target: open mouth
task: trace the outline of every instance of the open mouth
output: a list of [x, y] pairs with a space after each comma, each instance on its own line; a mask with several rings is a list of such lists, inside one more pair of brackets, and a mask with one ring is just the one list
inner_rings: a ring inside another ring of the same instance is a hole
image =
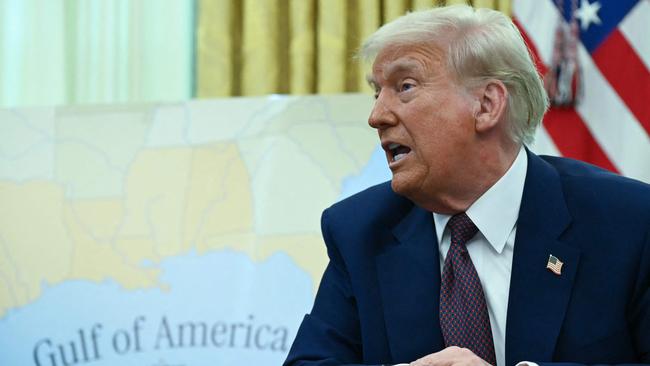
[[390, 153], [392, 160], [392, 162], [397, 162], [405, 157], [411, 150], [409, 147], [402, 145], [398, 143], [390, 143], [387, 148]]

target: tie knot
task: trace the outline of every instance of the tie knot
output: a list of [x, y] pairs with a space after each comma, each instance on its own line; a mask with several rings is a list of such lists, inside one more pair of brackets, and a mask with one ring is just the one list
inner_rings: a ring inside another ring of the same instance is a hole
[[449, 221], [447, 225], [450, 231], [451, 235], [451, 239], [452, 243], [456, 243], [464, 246], [477, 232], [479, 230], [469, 217], [464, 212], [459, 214], [454, 215]]

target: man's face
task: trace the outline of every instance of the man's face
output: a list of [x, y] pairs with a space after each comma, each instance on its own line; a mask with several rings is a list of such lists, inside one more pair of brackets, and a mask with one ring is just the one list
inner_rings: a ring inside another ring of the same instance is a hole
[[377, 130], [391, 170], [393, 174], [392, 187], [394, 191], [429, 209], [445, 212], [449, 196], [463, 195], [463, 181], [467, 185], [466, 179], [472, 179], [471, 168], [466, 165], [474, 152], [476, 134], [474, 112], [480, 107], [478, 100], [453, 80], [442, 61], [443, 55], [430, 45], [414, 46], [388, 47], [378, 54], [373, 65], [371, 83], [376, 91], [376, 101], [368, 121], [370, 125]]

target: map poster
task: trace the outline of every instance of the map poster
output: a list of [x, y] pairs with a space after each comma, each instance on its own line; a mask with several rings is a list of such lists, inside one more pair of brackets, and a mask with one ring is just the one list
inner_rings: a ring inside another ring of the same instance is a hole
[[309, 311], [327, 259], [319, 228], [321, 211], [331, 204], [373, 184], [390, 179], [383, 152], [378, 146], [377, 134], [366, 123], [373, 99], [369, 95], [277, 96], [192, 101], [175, 104], [45, 108], [0, 110], [0, 273], [0, 366], [136, 365], [141, 366], [279, 365], [284, 360], [304, 314]]

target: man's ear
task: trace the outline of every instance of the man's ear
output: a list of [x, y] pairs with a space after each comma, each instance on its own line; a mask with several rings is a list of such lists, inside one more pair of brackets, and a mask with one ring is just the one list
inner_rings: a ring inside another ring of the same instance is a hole
[[475, 114], [476, 132], [486, 132], [497, 126], [500, 121], [505, 120], [506, 109], [508, 97], [508, 91], [503, 82], [496, 80], [490, 80], [477, 90], [477, 94], [479, 105]]

